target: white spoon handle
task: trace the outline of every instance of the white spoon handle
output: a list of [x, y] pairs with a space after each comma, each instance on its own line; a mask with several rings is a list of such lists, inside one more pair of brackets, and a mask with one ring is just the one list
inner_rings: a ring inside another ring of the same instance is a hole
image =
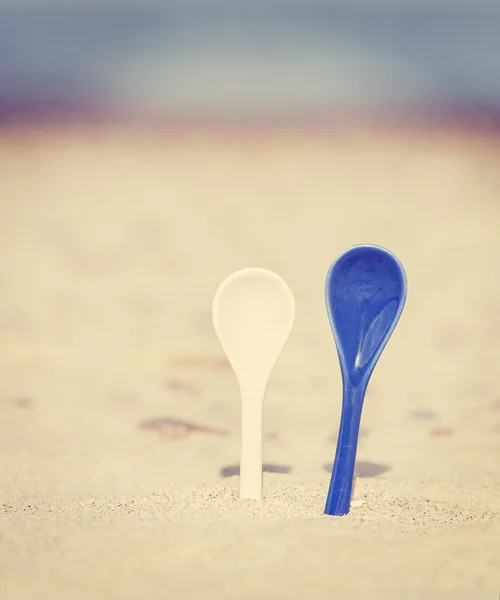
[[241, 449], [240, 472], [240, 499], [248, 499], [261, 500], [262, 496], [262, 434], [264, 390], [253, 386], [242, 391], [241, 398], [241, 408], [242, 412], [241, 425]]

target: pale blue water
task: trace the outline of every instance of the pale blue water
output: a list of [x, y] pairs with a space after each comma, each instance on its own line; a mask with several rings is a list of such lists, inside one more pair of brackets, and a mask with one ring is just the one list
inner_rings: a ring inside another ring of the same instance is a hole
[[41, 102], [88, 102], [112, 109], [147, 115], [203, 114], [211, 116], [231, 114], [273, 115], [332, 112], [336, 110], [363, 111], [376, 109], [469, 108], [486, 112], [500, 110], [500, 3], [488, 9], [460, 11], [427, 8], [403, 11], [396, 8], [347, 10], [333, 5], [329, 8], [299, 8], [288, 12], [253, 10], [240, 14], [236, 11], [204, 11], [105, 10], [88, 12], [0, 10], [0, 104], [11, 106]]

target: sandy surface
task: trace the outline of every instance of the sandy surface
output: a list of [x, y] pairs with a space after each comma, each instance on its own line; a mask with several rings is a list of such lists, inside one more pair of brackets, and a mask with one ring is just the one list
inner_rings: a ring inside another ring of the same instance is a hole
[[[115, 131], [88, 131], [0, 134], [0, 594], [1, 600], [211, 598], [419, 599], [497, 599], [500, 586], [500, 310], [499, 239], [500, 213], [500, 145], [494, 141], [456, 135], [348, 134], [325, 136], [280, 134], [155, 136]], [[324, 306], [324, 279], [331, 261], [346, 248], [361, 241], [385, 245], [399, 256], [407, 271], [410, 292], [403, 316], [372, 378], [364, 409], [352, 513], [342, 519], [322, 516], [340, 413], [340, 372]], [[278, 271], [296, 294], [297, 315], [294, 330], [274, 372], [266, 400], [264, 456], [267, 472], [262, 503], [238, 501], [239, 419], [238, 389], [212, 329], [211, 300], [220, 281], [231, 272], [251, 265]]]

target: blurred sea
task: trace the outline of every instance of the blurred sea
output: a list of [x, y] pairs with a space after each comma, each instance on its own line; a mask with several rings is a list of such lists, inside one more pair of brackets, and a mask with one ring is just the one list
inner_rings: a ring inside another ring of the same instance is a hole
[[407, 10], [390, 7], [309, 6], [305, 3], [290, 10], [231, 10], [118, 8], [68, 9], [0, 8], [0, 118], [5, 122], [31, 116], [59, 113], [123, 115], [150, 119], [238, 119], [242, 118], [295, 119], [344, 114], [381, 114], [434, 111], [484, 115], [494, 120], [500, 117], [500, 3], [474, 10], [438, 9], [428, 5]]

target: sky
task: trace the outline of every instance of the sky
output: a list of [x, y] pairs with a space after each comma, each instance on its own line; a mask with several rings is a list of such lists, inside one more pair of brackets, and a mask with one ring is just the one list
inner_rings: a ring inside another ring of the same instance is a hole
[[38, 11], [46, 9], [61, 9], [65, 10], [78, 9], [124, 9], [129, 8], [146, 10], [151, 8], [160, 9], [174, 9], [185, 11], [193, 8], [204, 11], [216, 8], [227, 10], [262, 10], [279, 8], [285, 10], [291, 8], [313, 9], [338, 7], [362, 7], [371, 9], [382, 8], [390, 8], [398, 11], [425, 7], [436, 8], [442, 7], [456, 12], [463, 11], [475, 11], [489, 7], [496, 9], [500, 8], [498, 0], [0, 0], [0, 9], [10, 9], [23, 10], [27, 8]]
[[[452, 9], [424, 8], [421, 0], [417, 11], [387, 6], [381, 11], [382, 0], [372, 0], [369, 9], [345, 9], [345, 3], [328, 1], [328, 8], [320, 9], [324, 0], [290, 0], [281, 5], [296, 6], [294, 11], [269, 10], [272, 0], [252, 0], [249, 13], [247, 0], [231, 0], [231, 11], [220, 8], [227, 0], [218, 0], [220, 10], [209, 9], [217, 0], [203, 0], [203, 12], [187, 9], [201, 4], [201, 0], [166, 1], [162, 6], [178, 7], [172, 12], [147, 9], [155, 0], [129, 3], [126, 11], [119, 0], [100, 0], [100, 9], [88, 10], [89, 2], [36, 0], [37, 10], [28, 8], [29, 0], [16, 0], [16, 8], [8, 8], [8, 0], [0, 0], [0, 105], [11, 106], [42, 102], [88, 103], [109, 109], [160, 117], [183, 113], [212, 115], [243, 114], [295, 114], [316, 112], [458, 108], [481, 110], [500, 110], [500, 0], [494, 8], [481, 10], [468, 8]], [[247, 5], [247, 11], [234, 10], [239, 5]], [[83, 12], [70, 6], [88, 7]], [[443, 5], [452, 3], [438, 0]]]

